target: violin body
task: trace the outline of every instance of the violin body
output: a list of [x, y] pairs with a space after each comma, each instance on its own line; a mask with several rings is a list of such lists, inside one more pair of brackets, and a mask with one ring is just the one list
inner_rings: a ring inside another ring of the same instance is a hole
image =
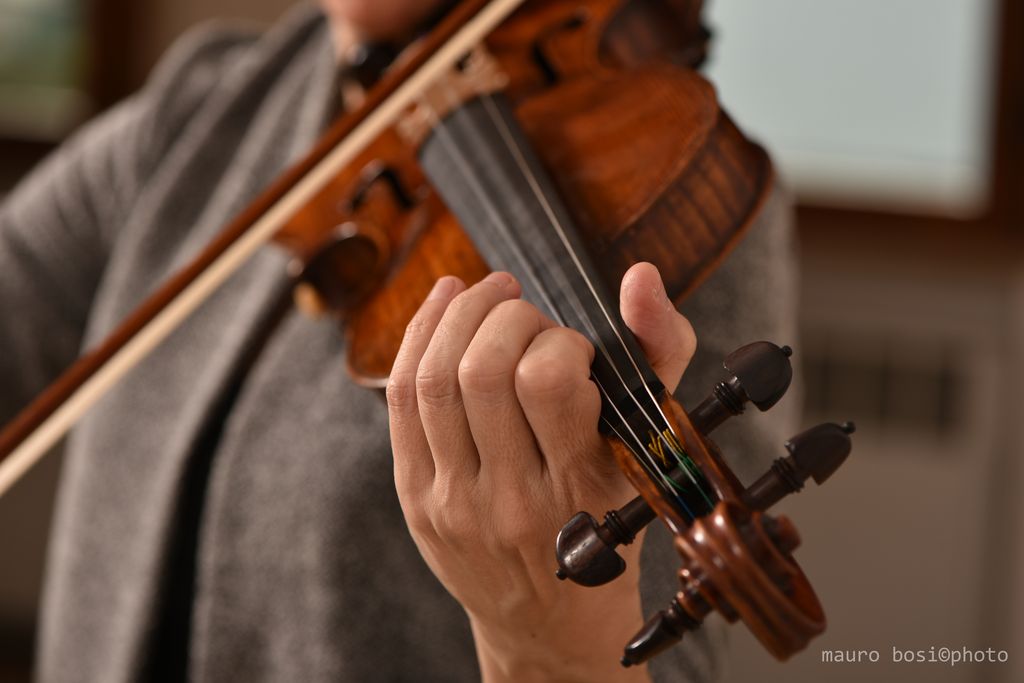
[[[631, 264], [646, 260], [658, 266], [670, 295], [679, 303], [718, 264], [757, 214], [770, 187], [771, 165], [762, 148], [745, 138], [719, 106], [712, 86], [693, 70], [670, 59], [671, 53], [653, 54], [634, 35], [636, 5], [620, 0], [529, 2], [488, 38], [485, 45], [504, 81], [501, 90], [574, 216], [606, 285], [614, 288]], [[426, 178], [413, 150], [396, 126], [381, 137], [283, 228], [276, 239], [300, 260], [296, 272], [315, 289], [323, 307], [341, 315], [348, 342], [348, 367], [358, 383], [383, 387], [408, 322], [434, 282], [443, 275], [457, 275], [471, 285], [490, 270]], [[695, 54], [681, 45], [677, 54]]]
[[[704, 59], [708, 34], [699, 24], [700, 2], [688, 0], [525, 0], [461, 0], [429, 35], [406, 48], [361, 105], [334, 124], [308, 156], [273, 184], [186, 267], [147, 300], [99, 347], [76, 363], [0, 434], [1, 492], [111, 384], [199, 303], [248, 254], [270, 239], [292, 254], [297, 303], [307, 311], [337, 317], [347, 338], [347, 363], [354, 381], [378, 389], [385, 385], [409, 322], [437, 278], [453, 274], [472, 285], [494, 269], [509, 270], [520, 280], [524, 297], [556, 322], [582, 331], [596, 348], [591, 378], [602, 394], [601, 427], [621, 468], [641, 495], [621, 509], [607, 512], [603, 525], [583, 511], [566, 524], [555, 543], [559, 577], [592, 587], [615, 579], [625, 567], [614, 548], [631, 542], [645, 525], [658, 517], [671, 529], [682, 561], [676, 597], [627, 645], [623, 665], [644, 662], [699, 625], [713, 611], [745, 622], [771, 653], [784, 660], [825, 628], [823, 609], [791, 553], [800, 542], [789, 520], [768, 516], [767, 509], [811, 478], [821, 485], [849, 455], [852, 425], [822, 424], [791, 439], [785, 456], [749, 488], [739, 483], [708, 434], [749, 403], [765, 411], [781, 398], [791, 379], [790, 349], [759, 341], [730, 354], [724, 364], [732, 376], [689, 413], [666, 392], [619, 316], [613, 292], [630, 265], [645, 260], [658, 266], [670, 298], [679, 303], [716, 267], [755, 219], [772, 185], [769, 157], [737, 128], [718, 104], [713, 87], [692, 69]], [[428, 71], [420, 90], [402, 88]]]

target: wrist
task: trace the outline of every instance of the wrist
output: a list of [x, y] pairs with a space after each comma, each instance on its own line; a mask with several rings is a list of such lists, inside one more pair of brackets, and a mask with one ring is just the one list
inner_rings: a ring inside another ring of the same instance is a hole
[[[482, 679], [486, 683], [549, 681], [621, 681], [626, 682], [649, 681], [646, 666], [624, 668], [619, 661], [625, 645], [643, 621], [638, 589], [627, 595], [593, 595], [593, 600], [552, 609], [549, 618], [529, 626], [512, 627], [506, 624], [470, 617]], [[567, 590], [605, 593], [610, 587], [596, 589], [565, 586]]]
[[[591, 683], [595, 681], [617, 681], [633, 683], [646, 683], [650, 681], [646, 665], [624, 668], [618, 661], [617, 652], [582, 642], [588, 651], [580, 652], [575, 647], [567, 651], [551, 643], [528, 643], [518, 642], [514, 645], [507, 641], [498, 645], [493, 645], [484, 639], [476, 637], [476, 650], [483, 683], [547, 683], [554, 680], [564, 683]], [[624, 643], [617, 646], [620, 650]]]

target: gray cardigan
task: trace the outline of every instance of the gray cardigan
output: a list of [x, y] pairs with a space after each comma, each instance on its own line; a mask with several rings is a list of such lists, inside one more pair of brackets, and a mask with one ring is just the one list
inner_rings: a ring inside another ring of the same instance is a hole
[[[332, 324], [312, 321], [279, 304], [287, 301], [286, 255], [268, 246], [91, 412], [69, 437], [45, 584], [38, 673], [40, 681], [218, 680], [271, 681], [460, 681], [479, 677], [466, 617], [423, 564], [403, 522], [393, 487], [385, 405], [346, 378], [343, 342]], [[7, 419], [90, 344], [98, 340], [148, 292], [189, 258], [315, 139], [329, 110], [335, 67], [325, 20], [314, 10], [302, 7], [261, 37], [212, 26], [192, 33], [172, 48], [143, 91], [94, 121], [30, 175], [0, 208], [0, 418]], [[792, 311], [779, 305], [795, 293], [788, 227], [777, 198], [743, 245], [687, 305], [702, 345], [683, 396], [692, 403], [718, 377], [717, 364], [728, 349], [755, 336], [792, 341]], [[721, 626], [714, 623], [653, 666], [657, 680], [709, 680], [720, 672]], [[677, 563], [663, 533], [654, 533], [644, 550], [643, 588], [648, 612], [667, 603]], [[782, 437], [763, 421], [732, 429], [731, 439], [747, 455]]]

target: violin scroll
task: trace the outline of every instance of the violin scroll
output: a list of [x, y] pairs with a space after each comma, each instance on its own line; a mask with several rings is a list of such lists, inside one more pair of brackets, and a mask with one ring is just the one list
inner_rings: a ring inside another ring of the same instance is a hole
[[[742, 414], [748, 402], [764, 412], [776, 404], [788, 388], [792, 379], [791, 349], [763, 341], [749, 344], [730, 354], [723, 364], [732, 377], [716, 385], [710, 396], [688, 414], [670, 400], [667, 411], [677, 419], [688, 451], [701, 471], [713, 482], [718, 501], [711, 513], [686, 523], [678, 519], [665, 519], [676, 534], [675, 545], [683, 560], [679, 575], [682, 587], [668, 607], [649, 620], [626, 647], [622, 662], [625, 667], [646, 661], [700, 626], [707, 614], [718, 610], [730, 623], [742, 618], [772, 654], [781, 660], [804, 648], [810, 639], [824, 630], [824, 613], [809, 583], [791, 555], [801, 541], [792, 523], [784, 516], [774, 517], [764, 512], [787, 495], [800, 491], [808, 478], [821, 485], [844, 463], [852, 449], [853, 423], [818, 425], [795, 436], [784, 444], [789, 454], [774, 461], [770, 469], [750, 486], [743, 488], [707, 435], [732, 416]], [[627, 566], [615, 549], [630, 542], [666, 508], [641, 485], [641, 495], [620, 509], [607, 512], [601, 525], [587, 512], [579, 512], [563, 528], [556, 541], [557, 577], [587, 586], [603, 585], [621, 575]], [[686, 473], [676, 468], [670, 475], [682, 484]]]
[[680, 640], [687, 631], [696, 630], [711, 611], [718, 611], [730, 624], [742, 618], [770, 652], [781, 661], [806, 647], [810, 639], [824, 631], [825, 621], [823, 610], [806, 577], [790, 555], [801, 541], [792, 523], [785, 516], [773, 517], [759, 511], [751, 511], [735, 503], [722, 501], [711, 515], [696, 520], [685, 534], [676, 538], [676, 547], [684, 561], [678, 573], [682, 587], [668, 607], [651, 618], [627, 645], [621, 663], [628, 667], [648, 660]]

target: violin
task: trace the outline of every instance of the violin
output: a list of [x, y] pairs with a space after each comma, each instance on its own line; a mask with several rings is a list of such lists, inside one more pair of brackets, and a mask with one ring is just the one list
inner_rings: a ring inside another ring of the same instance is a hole
[[337, 318], [347, 339], [347, 366], [355, 382], [377, 389], [385, 386], [406, 326], [436, 279], [455, 274], [471, 285], [496, 269], [515, 274], [526, 298], [554, 321], [582, 332], [596, 347], [592, 378], [602, 395], [601, 427], [620, 467], [640, 495], [599, 521], [584, 511], [567, 522], [555, 541], [557, 577], [590, 587], [613, 581], [626, 567], [616, 550], [658, 517], [671, 530], [681, 561], [676, 596], [626, 644], [623, 665], [648, 661], [716, 611], [730, 621], [743, 620], [772, 654], [785, 660], [825, 629], [824, 610], [792, 555], [800, 540], [791, 521], [766, 511], [811, 478], [821, 485], [849, 456], [853, 424], [820, 424], [787, 442], [788, 453], [750, 487], [743, 487], [708, 434], [750, 404], [766, 411], [782, 397], [792, 380], [791, 350], [765, 341], [744, 346], [724, 360], [729, 375], [701, 405], [688, 412], [661, 385], [608, 293], [630, 265], [641, 260], [656, 264], [674, 301], [681, 302], [735, 246], [763, 206], [773, 175], [768, 155], [741, 132], [719, 105], [713, 87], [693, 69], [705, 56], [709, 33], [699, 24], [700, 2], [671, 0], [460, 0], [427, 32], [386, 59], [369, 49], [351, 76], [367, 88], [362, 103], [336, 121], [307, 156], [275, 182], [190, 263], [144, 301], [108, 338], [74, 364], [0, 433], [0, 494], [50, 449], [87, 409], [164, 338], [257, 250], [270, 241], [291, 253], [296, 302], [306, 312]]

